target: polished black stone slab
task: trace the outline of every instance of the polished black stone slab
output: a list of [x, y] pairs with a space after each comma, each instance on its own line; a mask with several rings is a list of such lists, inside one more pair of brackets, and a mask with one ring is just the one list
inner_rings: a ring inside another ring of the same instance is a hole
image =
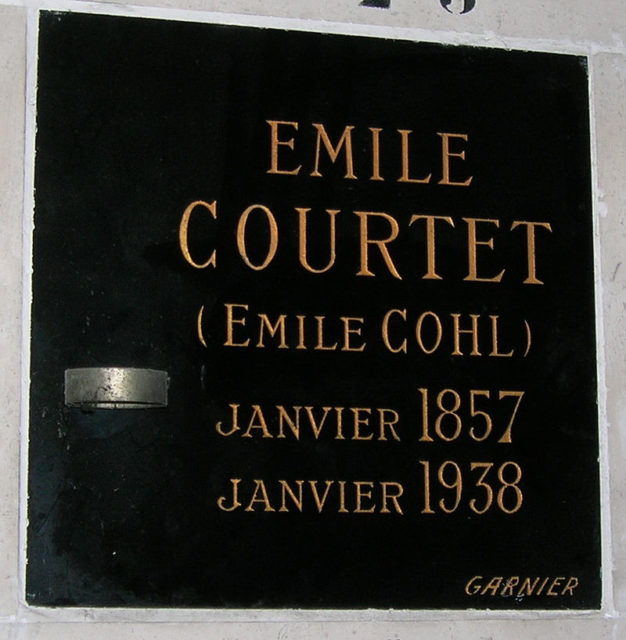
[[[585, 58], [328, 34], [70, 13], [40, 13], [32, 293], [27, 602], [41, 606], [297, 608], [595, 609], [601, 605], [600, 524], [588, 78]], [[166, 371], [170, 380], [167, 407], [136, 409], [65, 406], [64, 372], [83, 367], [134, 367]]]

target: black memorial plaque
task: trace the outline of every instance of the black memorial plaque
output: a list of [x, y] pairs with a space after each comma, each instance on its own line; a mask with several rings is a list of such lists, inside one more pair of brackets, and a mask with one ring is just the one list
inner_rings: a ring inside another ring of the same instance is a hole
[[[32, 296], [27, 601], [40, 606], [135, 606], [253, 608], [374, 608], [595, 609], [601, 605], [600, 524], [589, 121], [586, 59], [567, 55], [483, 49], [318, 33], [43, 11], [39, 31]], [[167, 407], [136, 409], [67, 406], [63, 372], [82, 367], [134, 367], [166, 371], [170, 381]]]

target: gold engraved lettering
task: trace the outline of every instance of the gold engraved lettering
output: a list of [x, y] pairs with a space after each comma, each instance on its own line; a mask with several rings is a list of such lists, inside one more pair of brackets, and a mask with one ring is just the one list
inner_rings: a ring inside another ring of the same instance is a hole
[[238, 414], [239, 404], [228, 404], [231, 409], [231, 420], [232, 428], [228, 431], [223, 430], [221, 421], [217, 422], [215, 426], [217, 432], [221, 435], [225, 437], [230, 436], [241, 429], [238, 424]]
[[460, 329], [460, 314], [453, 313], [451, 315], [453, 319], [453, 327], [454, 349], [451, 355], [460, 356], [464, 355], [460, 348], [460, 334], [470, 334], [472, 337], [472, 350], [470, 354], [472, 356], [481, 356], [478, 344], [478, 322], [479, 314], [469, 314], [472, 324], [471, 329]]
[[492, 350], [489, 356], [494, 357], [512, 357], [514, 353], [514, 349], [511, 349], [508, 353], [503, 353], [499, 352], [498, 347], [498, 325], [499, 315], [490, 315], [492, 332]]
[[541, 595], [547, 583], [548, 583], [550, 579], [551, 578], [547, 577], [545, 578], [544, 578], [537, 590], [536, 595]]
[[410, 177], [409, 160], [409, 136], [412, 132], [412, 130], [397, 129], [397, 130], [401, 137], [402, 170], [402, 175], [397, 181], [403, 183], [414, 183], [425, 184], [430, 182], [432, 176], [431, 172], [423, 178], [418, 179]]
[[202, 324], [204, 309], [204, 305], [202, 305], [198, 313], [196, 325], [196, 329], [198, 338], [201, 344], [206, 348], [207, 344], [204, 337]]
[[[442, 337], [442, 327], [440, 319], [434, 312], [426, 311], [420, 315], [417, 321], [415, 330], [417, 342], [422, 351], [427, 354], [431, 354], [435, 352], [440, 345]], [[431, 318], [434, 320], [436, 332], [435, 333], [435, 337], [433, 345], [429, 348], [425, 346], [422, 335], [422, 331], [423, 323], [426, 318]]]
[[[229, 424], [218, 421], [214, 427], [220, 436], [229, 437], [238, 432], [240, 437], [249, 438], [271, 438], [300, 440], [304, 430], [316, 440], [320, 439], [322, 432], [336, 440], [371, 441], [375, 439], [382, 442], [399, 441], [398, 426], [400, 419], [399, 413], [391, 408], [347, 407], [339, 406], [293, 406], [275, 405], [265, 407], [259, 404], [243, 405], [234, 403], [229, 405], [231, 413]], [[349, 434], [343, 433], [349, 429]], [[349, 417], [344, 423], [345, 416]]]
[[[435, 431], [440, 439], [449, 442], [456, 440], [460, 435], [462, 427], [462, 421], [457, 412], [461, 405], [461, 399], [459, 393], [452, 389], [444, 389], [437, 395], [436, 404], [440, 412], [435, 421]], [[448, 427], [453, 424], [454, 428], [451, 434], [445, 433], [443, 427], [444, 418], [446, 419]], [[447, 408], [444, 405], [444, 398], [450, 398], [452, 402], [445, 402], [452, 405]]]
[[337, 419], [336, 428], [336, 434], [334, 439], [339, 440], [345, 440], [343, 433], [343, 415], [344, 407], [334, 407], [336, 414], [336, 421]]
[[[237, 228], [237, 245], [240, 255], [243, 259], [246, 265], [252, 269], [258, 271], [265, 269], [270, 263], [274, 257], [277, 249], [278, 241], [278, 230], [275, 218], [269, 208], [259, 204], [255, 204], [247, 208], [242, 214], [239, 220]], [[263, 212], [267, 220], [270, 234], [268, 250], [264, 261], [258, 265], [253, 264], [248, 257], [245, 232], [249, 214], [255, 210], [259, 210]]]
[[302, 512], [303, 498], [303, 480], [296, 480], [295, 482], [298, 488], [298, 493], [297, 497], [287, 481], [283, 480], [279, 480], [279, 484], [281, 485], [281, 507], [279, 508], [279, 512], [288, 512], [289, 510], [286, 505], [286, 495], [289, 495], [298, 512]]
[[307, 215], [311, 208], [295, 208], [299, 215], [299, 260], [301, 265], [307, 270], [312, 273], [318, 274], [326, 272], [334, 265], [336, 257], [336, 222], [335, 217], [341, 210], [331, 210], [327, 209], [326, 212], [329, 216], [329, 232], [330, 236], [329, 245], [329, 259], [327, 264], [323, 268], [317, 269], [310, 266], [307, 256]]
[[495, 596], [502, 583], [503, 578], [498, 576], [492, 578], [483, 588], [480, 595], [484, 595], [488, 594], [492, 596]]
[[[438, 480], [440, 485], [447, 489], [454, 490], [455, 494], [452, 506], [448, 506], [444, 498], [439, 499], [439, 506], [442, 511], [447, 514], [453, 513], [458, 507], [460, 503], [462, 495], [463, 485], [461, 469], [457, 463], [452, 461], [446, 461], [439, 467], [438, 474]], [[452, 469], [453, 476], [450, 483], [446, 478], [446, 469]]]
[[346, 481], [338, 481], [339, 491], [339, 506], [338, 513], [350, 513], [345, 507], [345, 487]]
[[511, 433], [513, 424], [522, 399], [524, 395], [523, 391], [512, 391], [499, 390], [498, 399], [501, 400], [506, 397], [517, 397], [517, 399], [510, 419], [505, 431], [498, 441], [500, 443], [504, 443], [508, 444], [512, 443], [512, 437]]
[[572, 575], [568, 580], [568, 581], [564, 588], [561, 595], [565, 595], [567, 592], [571, 596], [573, 596], [573, 590], [578, 586], [579, 582], [578, 578]]
[[[340, 318], [344, 325], [344, 342], [341, 351], [348, 352], [363, 352], [367, 343], [363, 343], [359, 346], [351, 346], [350, 339], [351, 335], [355, 335], [361, 337], [362, 327], [365, 319], [361, 317], [342, 317]], [[354, 323], [361, 325], [357, 327], [350, 326]]]
[[[482, 434], [477, 433], [476, 426], [474, 423], [469, 430], [469, 434], [472, 439], [477, 442], [481, 442], [488, 438], [492, 431], [493, 423], [491, 416], [485, 411], [476, 408], [476, 398], [479, 397], [490, 398], [490, 390], [484, 390], [470, 389], [469, 393], [470, 403], [470, 417], [480, 417], [484, 423], [484, 429]], [[472, 463], [471, 468], [472, 469], [483, 464], [484, 463]], [[479, 487], [484, 477], [484, 474], [476, 485]]]
[[209, 266], [216, 267], [216, 253], [215, 249], [204, 263], [199, 263], [194, 260], [190, 254], [188, 242], [188, 230], [191, 214], [198, 207], [202, 207], [208, 210], [213, 219], [217, 219], [217, 202], [207, 203], [203, 201], [195, 201], [188, 205], [183, 214], [179, 227], [179, 245], [182, 253], [186, 261], [192, 266], [197, 269], [203, 269]]
[[[247, 430], [241, 436], [250, 438], [254, 436], [250, 432], [254, 429], [259, 429], [262, 433], [262, 438], [271, 438], [273, 437], [268, 430], [262, 409], [259, 405], [252, 405], [253, 412], [252, 413]], [[254, 422], [256, 418], [257, 422]]]
[[[546, 595], [552, 597], [568, 595], [572, 597], [574, 589], [579, 585], [578, 577], [573, 576], [541, 577], [537, 576], [531, 577], [509, 576], [510, 577], [495, 576], [488, 579], [478, 575], [467, 581], [464, 590], [467, 595], [487, 595], [491, 597], [513, 597], [520, 598], [524, 597]], [[567, 583], [563, 585], [566, 579]]]
[[[521, 508], [523, 501], [523, 495], [518, 485], [522, 477], [522, 469], [517, 463], [509, 461], [502, 464], [498, 470], [498, 479], [501, 483], [501, 486], [497, 493], [497, 503], [499, 507], [504, 513], [509, 514], [515, 513]], [[508, 489], [512, 492], [515, 498], [514, 504], [509, 508], [504, 503], [504, 496]], [[509, 481], [505, 480], [504, 473], [506, 468], [512, 468], [515, 474], [513, 480]]]
[[372, 135], [372, 175], [369, 180], [376, 181], [382, 181], [385, 179], [380, 174], [380, 152], [379, 135], [382, 130], [381, 128], [368, 127]]
[[247, 512], [277, 513], [306, 512], [320, 513], [328, 511], [345, 514], [372, 514], [376, 513], [404, 515], [400, 499], [404, 493], [404, 487], [398, 482], [391, 481], [343, 480], [312, 480], [296, 479], [292, 480], [280, 479], [274, 481], [258, 479], [247, 481], [245, 489], [247, 494], [244, 500], [244, 486], [240, 478], [231, 478], [229, 495], [220, 496], [217, 501], [218, 507], [223, 511], [233, 511], [241, 507]]
[[406, 322], [406, 309], [390, 309], [385, 315], [382, 322], [382, 338], [385, 346], [391, 353], [407, 353], [407, 341], [405, 337], [399, 346], [395, 347], [391, 345], [389, 337], [389, 330], [388, 328], [390, 319], [392, 315], [399, 315]]
[[217, 501], [218, 508], [224, 511], [228, 512], [233, 511], [243, 504], [238, 500], [238, 486], [241, 481], [241, 478], [231, 478], [230, 480], [232, 487], [232, 503], [230, 506], [226, 506], [226, 496], [220, 496]]
[[259, 333], [259, 338], [256, 346], [262, 348], [265, 346], [263, 342], [264, 328], [265, 327], [270, 336], [275, 337], [280, 331], [280, 343], [278, 347], [280, 349], [287, 349], [288, 347], [285, 340], [285, 322], [286, 316], [285, 314], [281, 314], [273, 325], [266, 314], [261, 313], [258, 314], [260, 322]]
[[[336, 433], [335, 440], [344, 440], [345, 438], [343, 434], [343, 415], [344, 407], [334, 407], [336, 415]], [[354, 430], [357, 431], [357, 427], [355, 425]], [[354, 416], [354, 409], [352, 409], [353, 413]], [[352, 439], [355, 439], [353, 434]]]
[[353, 423], [354, 431], [353, 440], [373, 440], [373, 432], [366, 436], [361, 434], [360, 428], [363, 424], [369, 426], [369, 420], [371, 413], [371, 408], [351, 408], [354, 420]]
[[[392, 438], [397, 441], [401, 441], [394, 427], [399, 422], [399, 415], [397, 411], [387, 408], [379, 408], [378, 411], [379, 416], [380, 432], [379, 440], [386, 441], [385, 430], [388, 429]], [[386, 418], [389, 413], [390, 418]]]
[[325, 489], [321, 496], [320, 495], [317, 488], [317, 481], [309, 481], [309, 485], [311, 489], [311, 492], [313, 497], [319, 513], [321, 513], [324, 507], [324, 505], [328, 497], [330, 489], [334, 482], [330, 480], [325, 480]]
[[258, 503], [263, 505], [265, 512], [273, 512], [276, 510], [271, 506], [264, 481], [256, 479], [252, 481], [255, 483], [255, 489], [248, 505], [245, 509], [245, 511], [250, 512], [255, 511], [254, 505]]
[[[429, 434], [429, 417], [428, 388], [418, 388], [418, 392], [420, 393], [422, 399], [421, 406], [422, 430], [422, 436], [420, 437], [420, 441], [427, 442], [433, 442], [434, 440]], [[428, 465], [428, 462], [421, 461], [422, 464]], [[425, 484], [429, 483], [427, 476]]]
[[435, 279], [440, 280], [443, 278], [436, 273], [436, 254], [435, 231], [435, 224], [436, 220], [443, 220], [453, 227], [455, 226], [451, 217], [447, 216], [419, 215], [413, 215], [410, 219], [409, 226], [418, 220], [426, 219], [427, 259], [427, 273], [421, 279]]
[[[354, 211], [354, 214], [358, 216], [360, 220], [360, 270], [356, 275], [363, 276], [374, 276], [375, 274], [369, 270], [369, 245], [372, 244], [377, 246], [386, 265], [390, 273], [397, 279], [402, 279], [395, 266], [392, 260], [386, 245], [397, 238], [399, 231], [399, 226], [395, 218], [383, 212], [372, 212]], [[368, 217], [382, 218], [388, 222], [391, 228], [389, 236], [385, 239], [373, 240], [369, 238], [368, 227]]]
[[527, 246], [527, 256], [528, 276], [523, 282], [526, 284], [543, 284], [545, 283], [536, 277], [536, 254], [535, 231], [535, 227], [543, 227], [552, 232], [551, 224], [547, 222], [513, 221], [511, 228], [511, 231], [519, 226], [526, 226]]
[[[403, 494], [404, 490], [401, 484], [396, 482], [385, 482], [381, 482], [382, 492], [382, 506], [379, 513], [391, 513], [391, 512], [387, 505], [388, 501], [391, 501], [397, 514], [403, 515], [403, 512], [398, 501]], [[393, 495], [390, 491], [391, 488], [395, 488], [396, 491]]]
[[322, 407], [323, 413], [321, 420], [318, 424], [313, 414], [314, 407], [310, 406], [303, 407], [307, 414], [314, 436], [316, 440], [318, 439], [325, 422], [332, 408], [330, 407]]
[[487, 512], [493, 503], [493, 489], [485, 480], [487, 474], [493, 466], [493, 463], [487, 462], [472, 462], [469, 467], [472, 471], [476, 469], [483, 470], [475, 484], [476, 487], [481, 487], [485, 492], [485, 501], [484, 506], [478, 507], [476, 498], [471, 498], [469, 505], [471, 510], [480, 515], [481, 515]]
[[465, 134], [445, 133], [437, 133], [442, 139], [442, 179], [437, 183], [441, 185], [464, 186], [468, 186], [472, 183], [473, 176], [468, 177], [465, 181], [454, 181], [450, 179], [450, 158], [455, 156], [465, 161], [465, 151], [455, 152], [451, 152], [449, 148], [449, 142], [451, 138], [455, 138], [467, 141], [469, 137]]
[[486, 223], [493, 224], [499, 228], [499, 220], [495, 219], [473, 218], [462, 218], [468, 224], [468, 274], [464, 279], [465, 281], [484, 282], [500, 282], [506, 269], [504, 269], [496, 276], [490, 278], [480, 277], [477, 274], [477, 246], [482, 245], [486, 246], [493, 250], [493, 237], [486, 240], [477, 240], [476, 227], [476, 223]]
[[[373, 482], [361, 481], [354, 481], [355, 489], [355, 495], [356, 505], [353, 513], [374, 513], [376, 506], [372, 505], [368, 508], [362, 506], [362, 502], [363, 498], [371, 500], [372, 494]], [[366, 486], [369, 490], [364, 489]]]
[[337, 349], [337, 342], [331, 345], [324, 345], [324, 326], [325, 316], [314, 316], [317, 324], [317, 342], [315, 350], [326, 351], [333, 351]]
[[317, 131], [315, 166], [310, 175], [314, 177], [321, 177], [322, 175], [319, 170], [319, 166], [321, 143], [323, 142], [325, 148], [332, 163], [336, 161], [341, 150], [345, 146], [346, 166], [346, 173], [344, 177], [348, 179], [356, 179], [353, 170], [352, 142], [351, 133], [355, 126], [346, 126], [335, 148], [333, 147], [323, 124], [317, 123], [312, 123], [312, 125]]
[[525, 359], [528, 355], [532, 344], [532, 336], [531, 329], [530, 325], [527, 320], [524, 320], [524, 323], [526, 331], [526, 349], [523, 356]]
[[557, 591], [554, 591], [554, 589], [560, 586], [561, 582], [565, 580], [565, 577], [555, 577], [552, 581], [545, 595], [552, 596], [558, 596], [562, 594]]
[[298, 323], [298, 343], [296, 347], [297, 350], [303, 350], [307, 349], [304, 339], [305, 338], [304, 333], [304, 328], [306, 316], [300, 315], [296, 316]]
[[284, 430], [284, 423], [286, 423], [297, 440], [299, 440], [300, 428], [300, 411], [302, 407], [298, 406], [293, 406], [292, 408], [295, 413], [293, 420], [288, 414], [286, 409], [282, 405], [277, 405], [276, 408], [278, 412], [278, 418], [279, 432], [276, 438], [286, 438]]
[[527, 577], [523, 581], [518, 591], [518, 595], [522, 596], [525, 595], [532, 596], [536, 587], [539, 582], [540, 578], [538, 577], [531, 581], [531, 578]]
[[468, 595], [476, 595], [480, 591], [481, 587], [480, 581], [482, 580], [482, 576], [478, 575], [473, 577], [465, 584], [465, 593]]
[[266, 120], [270, 127], [270, 148], [271, 152], [270, 157], [270, 169], [266, 172], [270, 174], [297, 175], [301, 169], [301, 165], [291, 170], [278, 169], [278, 150], [279, 146], [285, 146], [294, 151], [294, 139], [284, 140], [279, 140], [278, 135], [278, 127], [281, 125], [288, 126], [298, 130], [298, 122]]
[[510, 576], [506, 581], [501, 591], [500, 595], [504, 597], [510, 597], [514, 595], [514, 588], [518, 585], [520, 580], [518, 576]]
[[226, 313], [226, 341], [224, 342], [224, 346], [233, 347], [247, 347], [251, 341], [248, 337], [244, 342], [234, 342], [233, 333], [233, 325], [238, 324], [245, 326], [246, 322], [246, 317], [233, 318], [233, 310], [236, 308], [248, 310], [248, 305], [242, 304], [237, 304], [225, 303]]

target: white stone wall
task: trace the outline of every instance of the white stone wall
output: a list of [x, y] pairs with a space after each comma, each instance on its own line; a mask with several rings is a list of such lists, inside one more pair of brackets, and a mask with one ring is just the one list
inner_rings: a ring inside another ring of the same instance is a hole
[[[622, 0], [478, 0], [472, 12], [460, 16], [446, 13], [437, 0], [392, 0], [390, 9], [361, 8], [356, 0], [137, 0], [132, 8], [120, 2], [60, 3], [0, 0], [0, 561], [0, 638], [67, 640], [75, 638], [153, 640], [240, 640], [302, 640], [359, 638], [365, 640], [444, 640], [626, 639], [626, 377], [626, 103], [626, 6]], [[36, 12], [39, 7], [124, 12], [136, 15], [179, 15], [179, 11], [193, 11], [194, 19], [211, 21], [213, 12], [227, 12], [248, 23], [259, 16], [328, 22], [328, 29], [362, 33], [385, 26], [387, 36], [520, 49], [580, 53], [590, 56], [597, 261], [600, 395], [602, 446], [606, 594], [603, 612], [589, 614], [545, 613], [433, 612], [348, 614], [344, 613], [155, 611], [33, 610], [23, 605], [21, 582], [22, 478], [20, 464], [24, 408], [22, 404], [24, 303], [21, 286], [31, 267], [24, 258], [23, 237], [30, 224], [30, 169], [25, 162], [33, 136], [24, 133], [30, 116], [26, 97]]]

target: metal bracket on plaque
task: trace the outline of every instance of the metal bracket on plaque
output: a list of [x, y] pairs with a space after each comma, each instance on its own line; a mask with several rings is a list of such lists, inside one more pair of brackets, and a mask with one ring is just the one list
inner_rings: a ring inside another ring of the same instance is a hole
[[85, 410], [104, 409], [142, 409], [166, 407], [168, 403], [169, 378], [166, 371], [140, 368], [120, 367], [98, 367], [96, 368], [78, 368], [65, 370], [65, 404], [70, 407], [77, 407]]

